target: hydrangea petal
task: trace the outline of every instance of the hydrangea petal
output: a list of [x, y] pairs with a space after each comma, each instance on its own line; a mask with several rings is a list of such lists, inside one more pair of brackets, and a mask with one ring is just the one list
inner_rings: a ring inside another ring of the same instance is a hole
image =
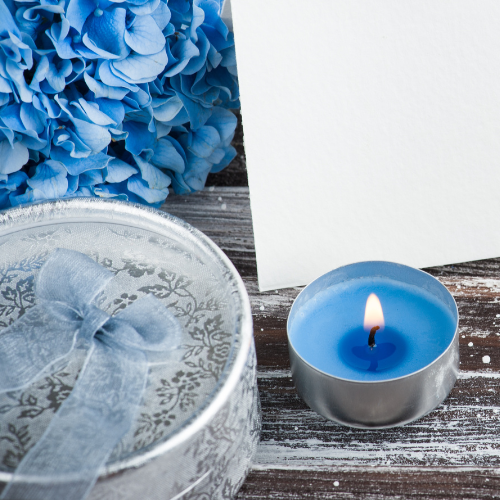
[[165, 122], [172, 120], [177, 116], [179, 112], [184, 106], [178, 96], [174, 96], [169, 99], [163, 104], [153, 109], [153, 114], [156, 119]]
[[185, 164], [183, 159], [168, 138], [164, 138], [157, 141], [156, 144], [153, 157], [151, 158], [151, 162], [158, 167], [168, 169], [179, 173], [183, 173], [185, 169]]
[[145, 55], [156, 54], [164, 48], [165, 44], [165, 38], [154, 19], [150, 16], [138, 16], [130, 28], [125, 32], [124, 37], [125, 43], [133, 50], [139, 54]]
[[127, 185], [128, 190], [135, 194], [146, 201], [148, 203], [153, 204], [161, 202], [165, 200], [168, 195], [168, 188], [160, 189], [156, 189], [150, 188], [148, 183], [141, 178], [140, 175], [134, 175], [128, 180]]
[[11, 13], [5, 4], [3, 0], [0, 3], [0, 37], [5, 37], [9, 36], [9, 32], [19, 35], [19, 30], [17, 26]]
[[0, 142], [0, 173], [5, 174], [9, 174], [19, 170], [29, 161], [29, 153], [28, 148], [19, 142], [14, 143], [12, 147], [7, 139]]
[[221, 140], [220, 135], [214, 127], [208, 126], [204, 126], [192, 133], [192, 138], [191, 143], [188, 147], [188, 149], [200, 158], [208, 158], [220, 144]]
[[125, 143], [125, 146], [127, 150], [136, 155], [140, 155], [143, 151], [148, 150], [152, 151], [153, 149], [155, 136], [149, 131], [147, 125], [145, 124], [133, 121], [128, 121], [123, 123], [123, 130], [129, 133]]
[[111, 137], [107, 129], [103, 127], [74, 118], [72, 120], [76, 131], [82, 142], [90, 148], [95, 154], [101, 151], [110, 143]]
[[138, 172], [138, 170], [132, 166], [125, 162], [119, 159], [113, 158], [108, 164], [104, 172], [104, 180], [111, 183], [119, 183], [127, 179]]
[[107, 167], [109, 163], [113, 158], [101, 152], [97, 154], [89, 156], [85, 158], [75, 158], [71, 156], [69, 152], [61, 148], [54, 148], [51, 154], [51, 158], [62, 163], [65, 167], [70, 175], [77, 176], [88, 170], [103, 169]]
[[224, 157], [222, 159], [219, 163], [213, 165], [210, 171], [211, 173], [215, 173], [219, 172], [229, 165], [229, 164], [235, 157], [237, 153], [236, 149], [232, 146], [228, 146], [223, 149], [224, 153]]
[[131, 11], [137, 15], [146, 15], [150, 14], [155, 11], [160, 3], [160, 0], [148, 0], [145, 2], [141, 2], [141, 5], [135, 3], [137, 2], [132, 2], [129, 0], [129, 4], [137, 4], [135, 5], [130, 5], [129, 7]]
[[[101, 16], [90, 15], [85, 23], [84, 28], [87, 32], [82, 39], [83, 43], [90, 49], [95, 51], [95, 46], [107, 53], [120, 57], [124, 57], [129, 53], [123, 39], [123, 35], [126, 29], [126, 10], [123, 8], [116, 8], [110, 11], [104, 10]], [[94, 45], [88, 44], [90, 40]]]
[[188, 162], [186, 170], [183, 175], [184, 180], [189, 187], [196, 191], [203, 189], [205, 185], [208, 174], [212, 166], [212, 164], [205, 159], [198, 157], [194, 155], [188, 155]]
[[118, 88], [111, 86], [106, 85], [101, 82], [97, 81], [86, 73], [84, 73], [84, 78], [85, 82], [89, 88], [94, 94], [96, 98], [106, 98], [113, 99], [122, 100], [129, 91], [129, 89], [125, 88]]
[[81, 34], [83, 26], [84, 25], [88, 17], [93, 13], [96, 8], [96, 4], [94, 0], [70, 0], [66, 13], [66, 17], [70, 23], [70, 25], [74, 28]]
[[154, 20], [161, 31], [163, 31], [170, 21], [171, 17], [171, 13], [166, 3], [160, 2], [157, 8], [151, 15]]
[[82, 187], [88, 186], [86, 187], [94, 186], [103, 182], [103, 175], [102, 171], [98, 169], [90, 170], [83, 173], [79, 176], [79, 186]]
[[51, 160], [47, 160], [47, 161], [37, 166], [35, 175], [27, 181], [28, 185], [32, 188], [35, 199], [55, 199], [64, 196], [68, 188], [67, 171], [63, 164], [59, 162]]
[[234, 132], [237, 124], [237, 119], [235, 115], [230, 111], [220, 107], [215, 107], [212, 114], [208, 120], [207, 119], [206, 125], [209, 125], [213, 127], [218, 131], [223, 142], [234, 136]]
[[142, 179], [147, 182], [148, 186], [152, 189], [159, 189], [159, 190], [167, 188], [171, 183], [170, 177], [154, 166], [140, 157], [138, 156], [134, 156], [134, 159], [141, 172]]
[[146, 55], [132, 54], [123, 60], [113, 61], [111, 67], [120, 73], [118, 76], [123, 76], [123, 78], [131, 83], [139, 83], [153, 81], [163, 70], [167, 63], [167, 55], [165, 49], [163, 49], [154, 55]]

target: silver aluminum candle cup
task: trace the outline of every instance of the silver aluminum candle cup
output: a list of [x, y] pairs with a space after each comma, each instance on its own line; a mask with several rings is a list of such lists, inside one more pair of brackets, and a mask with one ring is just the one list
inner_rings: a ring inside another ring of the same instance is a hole
[[[456, 303], [445, 286], [432, 276], [422, 271], [406, 266], [387, 262], [375, 261], [348, 265], [332, 271], [318, 278], [304, 289], [295, 300], [290, 312], [287, 325], [288, 339], [292, 376], [299, 395], [313, 410], [329, 419], [352, 427], [377, 429], [403, 425], [420, 418], [435, 408], [446, 398], [453, 387], [457, 378], [459, 369], [458, 314]], [[321, 371], [305, 361], [295, 349], [290, 339], [291, 328], [298, 312], [302, 306], [320, 292], [343, 282], [366, 277], [382, 277], [423, 288], [432, 294], [449, 309], [456, 323], [455, 331], [451, 342], [440, 356], [422, 369], [401, 377], [379, 381], [356, 381], [340, 378]]]

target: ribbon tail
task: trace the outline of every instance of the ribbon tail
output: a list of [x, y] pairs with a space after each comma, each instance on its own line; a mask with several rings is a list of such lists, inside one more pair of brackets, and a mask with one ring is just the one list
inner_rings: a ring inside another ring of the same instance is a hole
[[97, 480], [99, 473], [115, 447], [131, 427], [139, 408], [148, 373], [148, 366], [144, 352], [117, 345], [114, 341], [104, 343], [96, 339], [75, 387], [54, 417], [42, 437], [23, 459], [16, 470], [11, 481], [0, 495], [0, 500], [80, 500], [86, 497]]
[[29, 384], [40, 375], [49, 367], [69, 354], [73, 348], [80, 325], [79, 321], [65, 320], [61, 317], [55, 316], [51, 308], [46, 305], [42, 304], [30, 309], [14, 323], [0, 333], [0, 392], [12, 391], [21, 389]]

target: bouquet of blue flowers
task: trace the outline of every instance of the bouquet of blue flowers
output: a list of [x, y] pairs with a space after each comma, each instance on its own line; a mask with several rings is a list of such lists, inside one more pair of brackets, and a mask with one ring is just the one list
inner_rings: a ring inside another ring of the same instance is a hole
[[0, 0], [0, 208], [46, 199], [87, 196], [122, 199], [158, 206], [166, 199], [170, 185], [179, 194], [203, 189], [208, 173], [221, 171], [236, 155], [231, 143], [237, 119], [229, 109], [239, 107], [234, 40], [220, 16], [221, 0]]

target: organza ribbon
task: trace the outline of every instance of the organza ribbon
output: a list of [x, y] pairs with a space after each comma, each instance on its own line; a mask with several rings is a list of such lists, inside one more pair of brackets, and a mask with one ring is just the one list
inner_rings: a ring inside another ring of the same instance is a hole
[[44, 434], [24, 457], [0, 496], [1, 500], [79, 500], [86, 497], [114, 448], [131, 428], [140, 405], [148, 374], [148, 354], [152, 351], [170, 351], [179, 344], [181, 329], [175, 317], [154, 297], [150, 295], [136, 301], [113, 318], [94, 305], [94, 301], [109, 281], [113, 278], [113, 274], [82, 253], [64, 249], [56, 249], [49, 257], [40, 270], [36, 283], [37, 304], [0, 334], [0, 392], [19, 390], [28, 385], [59, 361], [69, 358], [75, 348], [86, 348], [86, 359], [73, 390], [54, 416]]

